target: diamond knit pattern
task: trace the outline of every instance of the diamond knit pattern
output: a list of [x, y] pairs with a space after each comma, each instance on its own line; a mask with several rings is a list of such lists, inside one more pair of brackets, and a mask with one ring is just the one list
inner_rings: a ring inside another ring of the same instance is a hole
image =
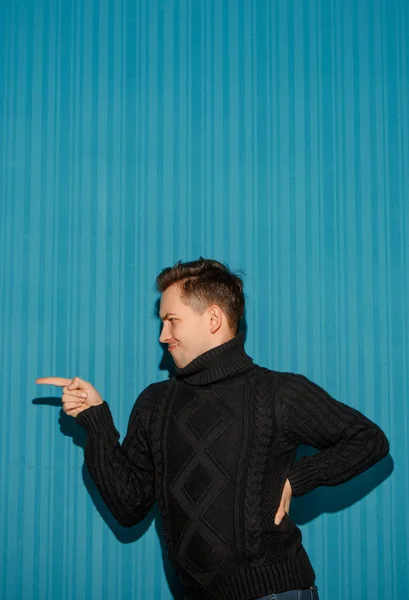
[[208, 584], [215, 566], [222, 563], [230, 547], [229, 541], [213, 528], [205, 517], [205, 513], [216, 501], [221, 491], [229, 484], [231, 477], [212, 454], [212, 444], [229, 429], [236, 417], [235, 413], [214, 391], [206, 389], [198, 392], [190, 403], [182, 409], [176, 417], [174, 423], [179, 433], [191, 447], [192, 453], [171, 484], [170, 490], [187, 515], [189, 521], [180, 539], [176, 554], [177, 562], [197, 581], [202, 585]]

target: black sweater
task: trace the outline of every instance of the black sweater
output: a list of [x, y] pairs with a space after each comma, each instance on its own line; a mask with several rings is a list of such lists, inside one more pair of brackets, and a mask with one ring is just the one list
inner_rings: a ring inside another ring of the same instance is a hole
[[[77, 421], [89, 431], [85, 455], [86, 464], [108, 507], [121, 525], [132, 526], [145, 517], [156, 500], [164, 522], [165, 539], [170, 556], [186, 588], [188, 599], [225, 600], [249, 600], [263, 595], [312, 586], [314, 582], [314, 572], [301, 542], [301, 532], [287, 515], [278, 527], [273, 523], [285, 481], [289, 478], [294, 496], [300, 496], [321, 485], [329, 486], [342, 483], [366, 469], [387, 454], [389, 448], [387, 439], [381, 430], [359, 412], [334, 400], [321, 388], [302, 376], [271, 371], [255, 365], [244, 349], [241, 335], [200, 356], [183, 369], [177, 369], [175, 378], [149, 386], [139, 397], [131, 414], [127, 434], [121, 446], [107, 403], [87, 409], [78, 415]], [[295, 462], [296, 449], [301, 443], [315, 447], [319, 452]]]

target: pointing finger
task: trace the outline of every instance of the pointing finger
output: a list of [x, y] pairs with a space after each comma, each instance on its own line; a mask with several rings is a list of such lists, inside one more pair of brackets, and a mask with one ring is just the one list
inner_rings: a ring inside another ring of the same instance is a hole
[[54, 386], [63, 387], [70, 385], [72, 381], [72, 379], [57, 377], [46, 377], [44, 378], [37, 378], [36, 381], [37, 384], [54, 385]]

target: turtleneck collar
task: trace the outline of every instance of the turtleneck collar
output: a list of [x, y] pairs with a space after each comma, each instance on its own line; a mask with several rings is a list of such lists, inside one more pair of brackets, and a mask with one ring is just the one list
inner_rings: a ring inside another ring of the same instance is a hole
[[175, 372], [176, 378], [192, 385], [206, 385], [226, 378], [241, 370], [252, 363], [252, 359], [246, 353], [244, 349], [244, 335], [239, 332], [236, 336], [227, 342], [202, 354], [191, 362], [184, 368], [176, 368]]

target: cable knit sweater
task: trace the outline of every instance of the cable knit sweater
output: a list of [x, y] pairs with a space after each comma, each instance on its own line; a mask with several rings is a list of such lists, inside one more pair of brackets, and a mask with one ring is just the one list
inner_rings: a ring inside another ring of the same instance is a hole
[[[271, 371], [254, 364], [244, 350], [243, 337], [239, 335], [230, 341], [200, 356], [183, 369], [177, 369], [175, 378], [149, 386], [139, 397], [132, 411], [126, 436], [121, 446], [107, 403], [82, 411], [76, 420], [89, 431], [85, 455], [86, 464], [108, 507], [122, 525], [131, 526], [143, 519], [156, 500], [161, 511], [169, 554], [186, 588], [187, 598], [201, 600], [249, 600], [263, 595], [313, 586], [315, 575], [301, 541], [301, 532], [287, 515], [278, 527], [273, 523], [285, 481], [289, 478], [294, 496], [300, 496], [319, 486], [330, 486], [342, 483], [366, 469], [388, 453], [388, 442], [381, 430], [359, 412], [333, 399], [321, 388], [302, 376]], [[296, 449], [301, 443], [315, 447], [319, 452], [295, 462]]]

